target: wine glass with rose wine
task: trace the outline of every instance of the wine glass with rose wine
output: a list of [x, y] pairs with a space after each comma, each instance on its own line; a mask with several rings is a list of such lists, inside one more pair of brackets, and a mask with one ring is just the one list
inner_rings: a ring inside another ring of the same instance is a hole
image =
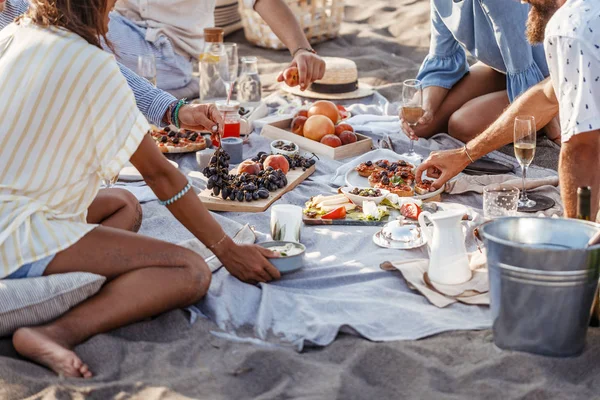
[[537, 133], [535, 119], [533, 116], [516, 116], [514, 124], [514, 144], [515, 156], [522, 169], [522, 188], [518, 206], [518, 211], [525, 212], [533, 212], [545, 210], [554, 206], [554, 201], [546, 196], [538, 195], [528, 195], [526, 188], [526, 183], [527, 169], [534, 159], [536, 147]]
[[[423, 108], [423, 94], [421, 80], [411, 79], [403, 81], [402, 98], [402, 104], [400, 113], [403, 120], [411, 127], [417, 126], [418, 122], [424, 113]], [[410, 145], [408, 153], [404, 153], [401, 155], [415, 159], [421, 160], [421, 157], [414, 151], [414, 141], [410, 139]]]

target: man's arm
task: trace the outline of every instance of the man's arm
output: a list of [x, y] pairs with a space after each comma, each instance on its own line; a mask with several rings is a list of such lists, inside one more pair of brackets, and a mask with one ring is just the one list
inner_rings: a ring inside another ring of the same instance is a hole
[[[325, 64], [323, 60], [316, 55], [309, 52], [297, 49], [310, 49], [312, 48], [292, 11], [283, 0], [256, 0], [255, 9], [272, 29], [275, 34], [287, 47], [294, 57], [294, 60], [290, 66], [298, 66], [301, 89], [306, 89], [313, 82], [322, 78], [325, 72]], [[283, 81], [283, 75], [279, 75], [278, 81]]]
[[593, 221], [596, 217], [598, 209], [600, 182], [600, 175], [598, 172], [600, 169], [600, 130], [595, 130], [575, 135], [563, 144], [560, 155], [559, 171], [560, 177], [561, 196], [563, 201], [565, 216], [569, 218], [576, 218], [577, 188], [581, 186], [589, 186], [592, 188], [591, 211], [591, 217]]
[[[466, 145], [467, 150], [473, 160], [480, 158], [491, 152], [500, 148], [505, 145], [514, 142], [514, 118], [520, 115], [531, 115], [535, 117], [536, 125], [542, 127], [549, 123], [559, 113], [559, 105], [550, 79], [546, 79], [530, 89], [521, 96], [501, 115], [499, 119], [481, 134]], [[419, 180], [423, 171], [428, 170], [428, 176], [439, 178], [432, 185], [436, 189], [442, 187], [445, 183], [463, 170], [470, 164], [470, 160], [464, 148], [438, 152], [433, 152], [427, 160], [419, 166], [416, 175]]]
[[134, 94], [137, 106], [143, 115], [147, 118], [149, 122], [157, 126], [162, 126], [166, 124], [165, 115], [170, 104], [177, 100], [174, 96], [160, 89], [154, 87], [150, 82], [136, 74], [125, 66], [119, 63], [119, 67], [128, 84], [132, 90]]

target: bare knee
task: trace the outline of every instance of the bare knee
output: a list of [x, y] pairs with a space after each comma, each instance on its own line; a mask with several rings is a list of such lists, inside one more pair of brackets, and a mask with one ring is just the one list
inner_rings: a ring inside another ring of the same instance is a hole
[[464, 110], [460, 109], [451, 115], [448, 121], [448, 134], [453, 137], [466, 143], [476, 136], [473, 131], [469, 123], [469, 119]]
[[116, 190], [115, 192], [122, 206], [123, 217], [128, 219], [130, 221], [129, 226], [129, 230], [133, 232], [138, 232], [141, 226], [142, 221], [143, 217], [143, 212], [140, 204], [136, 197], [130, 192], [126, 190], [118, 190], [118, 193]]
[[181, 248], [183, 258], [182, 267], [181, 267], [185, 280], [181, 293], [182, 297], [182, 307], [186, 307], [194, 304], [200, 301], [206, 294], [208, 292], [212, 277], [212, 273], [202, 257], [193, 251]]

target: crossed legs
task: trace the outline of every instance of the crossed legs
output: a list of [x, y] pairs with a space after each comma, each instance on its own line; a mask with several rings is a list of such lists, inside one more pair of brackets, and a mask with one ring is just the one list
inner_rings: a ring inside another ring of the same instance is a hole
[[90, 272], [107, 277], [107, 282], [96, 295], [78, 305], [56, 320], [43, 326], [18, 329], [13, 336], [13, 343], [17, 351], [23, 356], [48, 367], [63, 376], [88, 378], [92, 376], [87, 365], [74, 353], [73, 348], [95, 335], [177, 308], [185, 307], [199, 301], [207, 293], [212, 275], [201, 257], [193, 252], [178, 246], [140, 235], [118, 227], [126, 225], [132, 229], [139, 228], [135, 211], [137, 207], [126, 194], [105, 192], [103, 196], [109, 201], [92, 204], [88, 217], [89, 222], [102, 224], [67, 249], [58, 253], [46, 270], [45, 275], [73, 272]]

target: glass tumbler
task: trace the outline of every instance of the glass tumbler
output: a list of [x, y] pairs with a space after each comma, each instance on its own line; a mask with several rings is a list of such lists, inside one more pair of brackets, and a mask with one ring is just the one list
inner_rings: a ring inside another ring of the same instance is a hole
[[483, 191], [483, 198], [484, 218], [488, 220], [500, 217], [514, 216], [517, 212], [520, 192], [517, 187], [504, 187], [500, 185], [491, 185], [485, 187]]

